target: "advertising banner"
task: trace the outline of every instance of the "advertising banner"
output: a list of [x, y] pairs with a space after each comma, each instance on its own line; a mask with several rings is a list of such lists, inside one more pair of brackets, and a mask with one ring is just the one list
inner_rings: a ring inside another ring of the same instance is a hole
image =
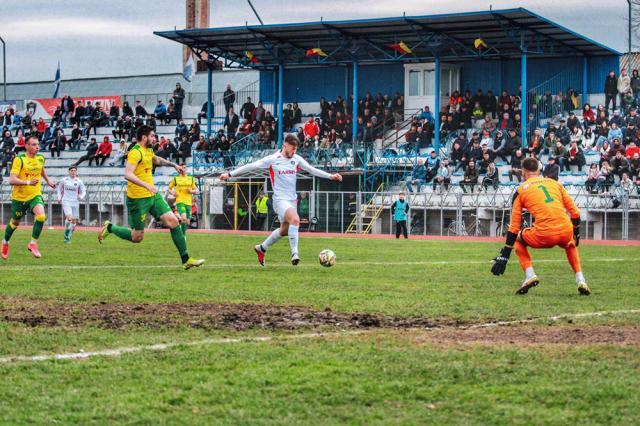
[[[49, 98], [45, 99], [38, 99], [28, 100], [27, 103], [35, 106], [35, 111], [34, 116], [36, 117], [51, 118], [53, 115], [57, 107], [61, 105], [62, 98]], [[83, 101], [84, 105], [88, 100], [94, 105], [99, 102], [104, 111], [108, 113], [110, 107], [113, 105], [121, 106], [121, 100], [120, 96], [91, 96], [87, 97], [74, 97], [73, 99], [77, 107], [79, 101]]]

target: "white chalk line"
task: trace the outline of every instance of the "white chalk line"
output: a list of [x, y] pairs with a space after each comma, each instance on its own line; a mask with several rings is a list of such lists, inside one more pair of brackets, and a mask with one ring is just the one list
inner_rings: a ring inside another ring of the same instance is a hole
[[[36, 362], [62, 360], [77, 360], [95, 357], [117, 357], [122, 355], [147, 351], [162, 351], [179, 347], [193, 347], [239, 343], [265, 342], [285, 340], [294, 340], [341, 337], [359, 335], [388, 330], [388, 328], [373, 328], [364, 330], [351, 330], [336, 332], [328, 332], [308, 333], [291, 335], [204, 339], [195, 341], [166, 343], [109, 349], [85, 352], [84, 351], [58, 354], [46, 354], [30, 356], [19, 355], [0, 358], [0, 364], [9, 364], [23, 362]], [[508, 321], [497, 321], [480, 324], [464, 325], [453, 327], [412, 328], [405, 331], [420, 331], [452, 328], [461, 329], [472, 329], [519, 325], [543, 321], [550, 321], [554, 322], [565, 319], [574, 319], [607, 316], [634, 314], [640, 314], [640, 309], [633, 309], [629, 310], [603, 311], [569, 314], [561, 314], [552, 316]]]
[[[132, 264], [110, 265], [25, 265], [20, 266], [14, 265], [7, 265], [3, 266], [0, 262], [0, 271], [5, 270], [24, 271], [26, 267], [30, 270], [53, 270], [57, 269], [72, 270], [81, 270], [85, 269], [94, 270], [118, 270], [133, 269], [138, 270], [143, 269], [180, 269], [180, 265], [175, 264], [155, 265], [147, 265], [141, 266]], [[442, 261], [394, 261], [388, 262], [382, 261], [378, 262], [368, 261], [349, 261], [339, 262], [338, 265], [355, 266], [415, 266], [438, 265], [485, 265], [491, 262], [491, 260], [444, 260]], [[197, 269], [245, 268], [258, 269], [264, 269], [255, 262], [250, 263], [215, 263], [207, 264]], [[580, 260], [583, 263], [594, 263], [629, 262], [640, 261], [640, 258], [588, 258]], [[265, 269], [274, 268], [288, 268], [293, 269], [294, 267], [287, 263], [269, 264], [268, 262]], [[566, 259], [538, 259], [534, 263], [566, 263]], [[314, 262], [300, 264], [294, 268], [319, 268], [318, 264]]]
[[55, 354], [47, 354], [31, 356], [11, 356], [0, 358], [0, 364], [4, 364], [20, 362], [35, 362], [55, 360], [71, 360], [86, 359], [92, 357], [117, 357], [125, 354], [136, 353], [144, 351], [162, 351], [178, 347], [192, 347], [212, 345], [219, 345], [236, 343], [267, 342], [275, 340], [293, 340], [338, 337], [352, 335], [363, 334], [371, 330], [349, 330], [351, 331], [309, 333], [293, 335], [273, 336], [242, 337], [236, 338], [216, 338], [187, 342], [180, 342], [166, 343], [109, 349], [96, 351]]

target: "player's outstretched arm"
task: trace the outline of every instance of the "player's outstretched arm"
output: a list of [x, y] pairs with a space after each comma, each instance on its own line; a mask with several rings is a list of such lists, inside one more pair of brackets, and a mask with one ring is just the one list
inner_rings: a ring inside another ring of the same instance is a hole
[[255, 170], [268, 168], [271, 164], [269, 156], [264, 158], [256, 161], [237, 168], [237, 169], [224, 173], [220, 174], [220, 180], [225, 181], [230, 178], [240, 176], [247, 173]]
[[519, 233], [522, 214], [522, 206], [517, 192], [515, 192], [513, 202], [511, 216], [511, 222], [507, 233], [504, 247], [501, 250], [498, 256], [493, 259], [493, 264], [491, 270], [492, 273], [497, 276], [501, 275], [505, 272], [508, 261], [514, 245], [517, 239], [517, 233]]
[[79, 200], [84, 200], [86, 196], [86, 187], [82, 181], [80, 179], [79, 181], [79, 187], [80, 191], [79, 196]]
[[161, 166], [168, 166], [172, 167], [178, 172], [180, 172], [180, 166], [170, 161], [158, 156], [154, 156], [152, 160], [154, 165]]
[[560, 185], [562, 197], [562, 201], [565, 208], [569, 214], [573, 225], [574, 237], [575, 245], [579, 247], [580, 237], [580, 225], [581, 221], [580, 212], [573, 199], [568, 193], [564, 187], [565, 186]]
[[56, 187], [55, 183], [49, 178], [44, 168], [44, 166], [41, 173], [41, 174], [44, 179], [50, 188], [55, 189]]
[[335, 181], [342, 182], [342, 176], [338, 173], [330, 174], [322, 170], [316, 168], [312, 166], [304, 159], [300, 157], [299, 161], [299, 165], [301, 169], [306, 171], [315, 176], [318, 177]]

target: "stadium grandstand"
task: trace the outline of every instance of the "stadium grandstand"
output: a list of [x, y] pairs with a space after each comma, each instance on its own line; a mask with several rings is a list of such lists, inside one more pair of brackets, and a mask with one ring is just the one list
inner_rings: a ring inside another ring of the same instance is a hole
[[[159, 138], [157, 154], [187, 164], [205, 191], [200, 203], [202, 227], [253, 228], [254, 212], [242, 217], [242, 211], [251, 210], [260, 185], [269, 187], [265, 173], [222, 187], [215, 177], [222, 171], [254, 160], [278, 148], [285, 133], [297, 134], [302, 144], [299, 153], [316, 166], [346, 175], [339, 194], [328, 193], [313, 177], [304, 182], [300, 190], [309, 193], [308, 229], [345, 232], [391, 232], [390, 199], [401, 190], [411, 191], [413, 233], [492, 235], [501, 234], [511, 196], [520, 178], [520, 159], [533, 155], [542, 162], [545, 175], [561, 181], [589, 214], [587, 235], [592, 238], [638, 238], [628, 224], [639, 217], [640, 153], [638, 147], [640, 78], [637, 71], [620, 67], [620, 53], [522, 8], [455, 14], [346, 21], [162, 31], [155, 34], [187, 46], [209, 68], [188, 82], [179, 74], [62, 81], [62, 92], [70, 98], [49, 99], [50, 82], [10, 84], [2, 110], [2, 175], [7, 172], [26, 135], [36, 133], [47, 158], [47, 169], [52, 177], [64, 176], [70, 164], [80, 164], [80, 174], [94, 189], [87, 202], [85, 222], [99, 222], [102, 214], [123, 215], [122, 157], [132, 145], [136, 127], [150, 123]], [[167, 185], [174, 171], [157, 169], [156, 182]], [[8, 187], [2, 186], [2, 212], [7, 213]]]

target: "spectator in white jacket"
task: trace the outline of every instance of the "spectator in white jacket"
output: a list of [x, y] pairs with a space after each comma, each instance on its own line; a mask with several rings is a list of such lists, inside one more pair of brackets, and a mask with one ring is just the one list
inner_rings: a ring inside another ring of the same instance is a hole
[[617, 88], [620, 100], [619, 106], [620, 104], [621, 108], [624, 104], [624, 98], [627, 92], [631, 90], [631, 80], [628, 74], [626, 69], [622, 69], [619, 77], [617, 81]]

